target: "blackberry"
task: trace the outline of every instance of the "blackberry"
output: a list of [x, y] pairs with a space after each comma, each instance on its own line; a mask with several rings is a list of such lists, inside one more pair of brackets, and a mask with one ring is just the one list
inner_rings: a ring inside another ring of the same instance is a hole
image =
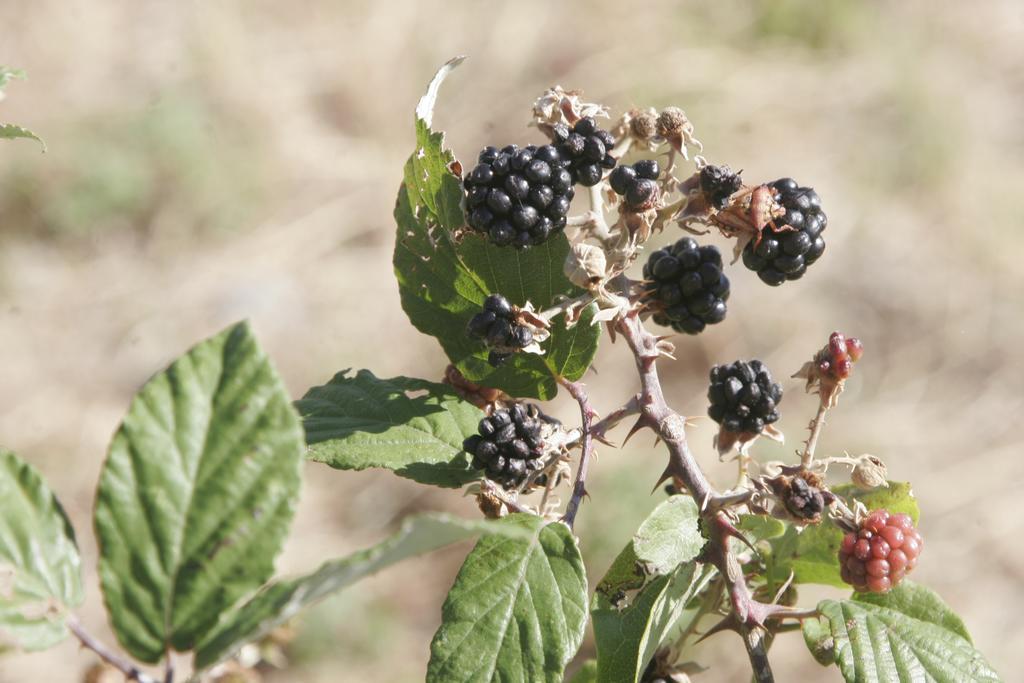
[[563, 157], [569, 161], [568, 167], [574, 182], [590, 187], [596, 185], [601, 179], [605, 170], [615, 168], [616, 160], [610, 153], [615, 143], [614, 136], [607, 131], [599, 128], [594, 118], [588, 116], [580, 119], [571, 129], [566, 124], [559, 124], [553, 127], [554, 140]]
[[471, 318], [467, 326], [467, 334], [472, 338], [483, 341], [491, 349], [488, 360], [490, 366], [497, 367], [515, 352], [533, 343], [533, 334], [530, 328], [517, 322], [515, 309], [505, 297], [500, 294], [491, 294], [485, 300], [482, 311]]
[[783, 392], [781, 386], [773, 380], [769, 371], [760, 360], [752, 360], [748, 362], [738, 361], [728, 365], [717, 365], [710, 371], [709, 402], [708, 415], [728, 432], [759, 434], [768, 425], [777, 421], [780, 417], [777, 407], [782, 398]]
[[496, 410], [492, 415], [481, 420], [478, 427], [479, 433], [469, 437], [463, 443], [463, 449], [473, 456], [473, 468], [484, 470], [487, 477], [508, 489], [515, 488], [522, 484], [529, 474], [542, 468], [543, 464], [540, 458], [544, 450], [541, 413], [536, 405], [519, 403], [508, 409]]
[[788, 280], [796, 280], [803, 276], [807, 268], [821, 256], [825, 248], [825, 242], [821, 235], [827, 225], [827, 215], [822, 211], [820, 197], [812, 188], [799, 186], [792, 178], [782, 178], [768, 185], [775, 190], [775, 199], [786, 211], [785, 215], [774, 219], [774, 224], [780, 228], [775, 230], [769, 225], [764, 228], [758, 238], [749, 243], [744, 249], [742, 258], [745, 266], [757, 273], [761, 280], [772, 286], [777, 286]]
[[722, 209], [727, 205], [730, 197], [742, 187], [742, 180], [739, 172], [733, 173], [727, 165], [718, 166], [708, 165], [701, 169], [699, 175], [699, 182], [701, 190], [709, 205], [716, 209]]
[[467, 193], [466, 218], [471, 229], [485, 234], [497, 246], [513, 246], [520, 249], [539, 244], [565, 229], [567, 213], [574, 195], [573, 176], [569, 170], [569, 160], [553, 145], [519, 147], [513, 144], [500, 149], [488, 146], [479, 154], [478, 165], [464, 177], [464, 187]]
[[613, 191], [622, 196], [626, 208], [634, 212], [646, 210], [654, 206], [658, 198], [658, 189], [657, 180], [660, 174], [660, 168], [656, 160], [641, 160], [631, 166], [627, 165], [617, 166], [610, 175], [609, 181]]
[[857, 531], [846, 534], [841, 543], [838, 554], [842, 579], [858, 590], [883, 593], [894, 587], [916, 566], [922, 546], [922, 540], [910, 517], [905, 514], [892, 514], [882, 508], [871, 512], [861, 523]]
[[699, 334], [707, 325], [722, 322], [727, 312], [726, 302], [730, 292], [729, 280], [722, 270], [722, 256], [715, 246], [699, 246], [693, 238], [683, 238], [671, 246], [652, 252], [643, 269], [644, 279], [650, 283], [641, 300], [654, 310], [653, 322], [689, 334]]

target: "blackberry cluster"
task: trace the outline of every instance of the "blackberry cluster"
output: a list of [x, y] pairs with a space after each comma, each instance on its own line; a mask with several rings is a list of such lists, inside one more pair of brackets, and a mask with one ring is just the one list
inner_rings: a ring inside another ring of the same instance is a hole
[[826, 375], [838, 381], [847, 379], [852, 372], [854, 362], [861, 358], [863, 351], [863, 344], [856, 338], [847, 338], [839, 332], [833, 332], [830, 336], [828, 345], [814, 356], [818, 370], [822, 375]]
[[701, 169], [699, 175], [699, 182], [701, 190], [709, 205], [716, 209], [722, 209], [727, 205], [730, 197], [742, 187], [742, 180], [739, 173], [733, 173], [727, 165], [718, 166], [708, 165]]
[[788, 280], [796, 280], [803, 276], [807, 268], [821, 256], [825, 248], [825, 242], [820, 235], [827, 225], [827, 216], [822, 210], [819, 196], [812, 188], [799, 186], [792, 178], [782, 178], [769, 185], [776, 190], [775, 199], [786, 211], [785, 215], [774, 219], [774, 224], [781, 229], [775, 230], [769, 225], [764, 228], [759, 237], [745, 247], [742, 258], [745, 266], [757, 273], [761, 280], [772, 286], [777, 286]]
[[709, 406], [708, 415], [728, 432], [759, 434], [768, 425], [777, 421], [780, 417], [777, 407], [783, 393], [781, 386], [773, 380], [769, 371], [760, 360], [752, 360], [748, 362], [736, 361], [732, 364], [715, 366], [710, 373], [710, 386], [708, 392]]
[[479, 434], [468, 437], [463, 444], [463, 449], [473, 456], [473, 467], [485, 471], [487, 477], [508, 489], [518, 487], [531, 472], [541, 469], [542, 463], [539, 458], [543, 454], [542, 423], [539, 408], [533, 404], [515, 404], [512, 408], [497, 410], [489, 417], [483, 418], [479, 424]]
[[813, 521], [818, 520], [825, 509], [825, 500], [821, 490], [818, 486], [818, 482], [810, 481], [805, 477], [797, 476], [790, 481], [783, 497], [783, 501], [787, 510], [793, 515], [800, 519]]
[[604, 170], [615, 168], [616, 160], [610, 154], [615, 142], [613, 135], [607, 131], [599, 128], [594, 118], [587, 116], [577, 121], [572, 128], [565, 124], [556, 124], [553, 128], [553, 137], [564, 159], [569, 161], [568, 167], [574, 182], [590, 187], [595, 185], [601, 180]]
[[485, 300], [482, 311], [471, 318], [467, 326], [467, 332], [470, 337], [483, 341], [487, 346], [492, 347], [488, 357], [489, 364], [493, 367], [497, 367], [510, 357], [514, 352], [531, 344], [533, 340], [532, 330], [517, 322], [513, 308], [509, 301], [500, 294], [491, 294]]
[[511, 144], [500, 150], [491, 145], [480, 152], [477, 166], [463, 179], [467, 194], [467, 222], [472, 229], [485, 234], [497, 246], [513, 246], [519, 249], [540, 244], [565, 228], [567, 214], [574, 196], [573, 177], [569, 170], [570, 162], [555, 145], [518, 147]]
[[922, 546], [922, 540], [911, 519], [907, 514], [892, 514], [883, 509], [872, 511], [861, 523], [858, 531], [845, 534], [838, 553], [842, 579], [860, 591], [883, 593], [894, 587], [916, 566]]
[[677, 331], [692, 334], [700, 333], [707, 325], [722, 322], [727, 312], [726, 302], [730, 292], [730, 282], [722, 270], [722, 256], [715, 246], [699, 246], [693, 238], [683, 238], [671, 246], [652, 252], [643, 269], [644, 279], [650, 283], [643, 297], [643, 302], [655, 310], [653, 319], [657, 324], [670, 327]]
[[641, 211], [651, 208], [656, 202], [658, 195], [657, 180], [660, 174], [660, 168], [656, 160], [641, 160], [632, 165], [621, 165], [614, 169], [610, 175], [609, 180], [612, 190], [623, 197], [625, 206], [632, 211]]

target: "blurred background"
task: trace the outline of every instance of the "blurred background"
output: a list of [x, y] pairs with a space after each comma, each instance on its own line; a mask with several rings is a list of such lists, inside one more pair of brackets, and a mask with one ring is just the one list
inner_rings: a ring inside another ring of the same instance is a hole
[[[446, 362], [435, 341], [414, 331], [402, 312], [391, 268], [393, 201], [413, 142], [412, 110], [436, 67], [457, 53], [470, 58], [445, 84], [435, 119], [459, 158], [470, 159], [486, 144], [537, 141], [537, 131], [525, 128], [533, 98], [551, 84], [580, 89], [618, 114], [633, 106], [684, 107], [711, 161], [743, 169], [748, 183], [790, 176], [817, 189], [829, 214], [828, 251], [802, 280], [771, 290], [738, 264], [728, 272], [734, 284], [728, 319], [695, 338], [677, 339], [679, 360], [662, 367], [670, 402], [683, 413], [702, 415], [707, 369], [715, 363], [757, 357], [786, 378], [836, 329], [861, 337], [867, 352], [822, 437], [820, 454], [873, 453], [887, 461], [892, 479], [912, 481], [921, 505], [926, 551], [914, 578], [934, 588], [964, 617], [980, 648], [1006, 677], [1024, 668], [1024, 625], [1018, 616], [1024, 575], [1021, 450], [1024, 226], [1019, 194], [1024, 182], [1024, 7], [1015, 0], [971, 2], [811, 0], [693, 2], [485, 3], [395, 0], [391, 2], [224, 0], [218, 3], [96, 0], [0, 1], [0, 63], [25, 69], [31, 79], [10, 83], [0, 118], [32, 128], [48, 140], [47, 154], [29, 141], [0, 144], [0, 441], [42, 470], [70, 512], [83, 550], [89, 590], [81, 618], [111, 644], [96, 579], [91, 514], [93, 490], [107, 444], [136, 388], [175, 356], [239, 318], [249, 318], [296, 398], [345, 367], [439, 379]], [[464, 545], [395, 567], [311, 611], [296, 623], [287, 671], [266, 673], [267, 681], [421, 681], [443, 598], [468, 547]], [[472, 501], [450, 491], [427, 490], [383, 472], [344, 473], [309, 464], [299, 517], [278, 569], [295, 573], [381, 539], [406, 514], [425, 509], [478, 515]], [[649, 494], [664, 458], [645, 434], [623, 450], [601, 448], [577, 528], [594, 581], [663, 494]], [[69, 641], [51, 652], [0, 658], [0, 681], [79, 681], [94, 658]], [[634, 389], [635, 373], [625, 348], [604, 342], [589, 382], [599, 411], [611, 411]], [[757, 444], [758, 459], [792, 458], [816, 403], [790, 379], [781, 424], [790, 445]], [[779, 681], [839, 679], [810, 661], [798, 634], [778, 640], [772, 652]], [[709, 680], [746, 681], [735, 636], [714, 636], [699, 657]], [[695, 419], [691, 434], [699, 456], [719, 486], [733, 481], [735, 465], [716, 461], [709, 419]], [[571, 421], [576, 409], [561, 396], [548, 410]], [[806, 605], [837, 591], [811, 588], [801, 595]]]

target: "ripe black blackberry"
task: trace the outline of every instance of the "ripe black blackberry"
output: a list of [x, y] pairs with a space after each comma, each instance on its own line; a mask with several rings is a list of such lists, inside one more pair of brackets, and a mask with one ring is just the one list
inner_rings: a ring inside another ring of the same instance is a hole
[[642, 211], [653, 207], [658, 198], [658, 189], [657, 180], [660, 174], [660, 168], [656, 160], [641, 160], [632, 165], [622, 165], [615, 168], [610, 175], [609, 181], [613, 191], [622, 196], [625, 207], [632, 211]]
[[463, 442], [463, 449], [473, 456], [473, 468], [484, 470], [487, 477], [508, 489], [516, 488], [522, 484], [530, 473], [542, 468], [541, 456], [544, 450], [541, 414], [537, 405], [519, 403], [508, 409], [496, 410], [491, 416], [483, 418], [478, 425], [479, 433], [469, 437]]
[[497, 246], [513, 246], [520, 249], [540, 244], [565, 228], [567, 214], [574, 195], [573, 176], [568, 169], [570, 161], [553, 145], [519, 147], [510, 145], [500, 150], [495, 147], [487, 147], [479, 154], [478, 165], [463, 179], [467, 194], [466, 209], [467, 222], [472, 229], [485, 234]]
[[827, 225], [827, 215], [822, 211], [820, 197], [812, 188], [799, 186], [792, 178], [782, 178], [768, 185], [776, 190], [775, 199], [786, 211], [785, 215], [772, 220], [779, 229], [773, 229], [770, 225], [764, 228], [759, 237], [748, 244], [743, 251], [743, 262], [746, 267], [756, 272], [762, 281], [772, 286], [777, 286], [788, 280], [796, 280], [803, 276], [807, 268], [821, 256], [825, 248], [825, 242], [820, 235]]
[[780, 417], [777, 407], [782, 398], [783, 392], [781, 386], [773, 380], [769, 371], [759, 359], [746, 362], [737, 360], [733, 364], [716, 366], [710, 371], [709, 402], [708, 415], [726, 431], [737, 433], [759, 434], [769, 425], [777, 421]]
[[609, 132], [599, 128], [594, 118], [587, 116], [577, 121], [571, 129], [565, 124], [558, 124], [553, 127], [553, 137], [562, 156], [569, 161], [569, 169], [574, 182], [590, 187], [596, 185], [601, 179], [605, 170], [615, 168], [616, 160], [610, 153], [615, 143], [614, 136]]
[[643, 277], [650, 283], [641, 300], [654, 311], [653, 319], [655, 323], [689, 334], [698, 334], [709, 324], [721, 322], [726, 315], [730, 286], [729, 280], [722, 270], [722, 256], [715, 246], [699, 246], [695, 240], [687, 237], [670, 246], [653, 252], [643, 268]]
[[709, 205], [716, 209], [722, 209], [727, 205], [730, 197], [742, 187], [742, 180], [739, 173], [733, 173], [727, 165], [718, 166], [708, 165], [701, 169], [699, 175], [699, 182], [701, 190]]
[[517, 322], [514, 308], [506, 298], [500, 294], [491, 294], [485, 300], [482, 311], [471, 318], [467, 326], [467, 334], [471, 337], [482, 341], [491, 349], [488, 359], [490, 366], [497, 367], [517, 351], [533, 343], [533, 334], [530, 328]]

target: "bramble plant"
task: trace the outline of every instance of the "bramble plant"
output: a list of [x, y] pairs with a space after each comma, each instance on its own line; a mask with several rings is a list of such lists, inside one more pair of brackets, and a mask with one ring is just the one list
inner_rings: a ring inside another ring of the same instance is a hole
[[[139, 390], [111, 444], [97, 489], [94, 520], [104, 601], [123, 655], [96, 641], [73, 615], [83, 599], [79, 558], [70, 521], [37, 472], [10, 452], [0, 452], [0, 632], [3, 642], [31, 650], [47, 648], [71, 634], [132, 681], [173, 681], [172, 652], [193, 652], [192, 680], [223, 680], [253, 660], [251, 648], [308, 605], [392, 563], [477, 536], [448, 595], [431, 647], [426, 681], [562, 681], [592, 623], [597, 659], [578, 663], [572, 682], [640, 682], [701, 680], [693, 645], [727, 629], [739, 634], [756, 682], [773, 681], [768, 651], [776, 637], [799, 628], [813, 657], [851, 681], [997, 681], [997, 675], [974, 647], [961, 619], [931, 591], [906, 579], [922, 552], [917, 505], [908, 483], [887, 481], [885, 463], [874, 455], [821, 457], [815, 450], [826, 419], [865, 353], [861, 342], [838, 333], [807, 347], [807, 363], [794, 375], [820, 400], [797, 461], [757, 463], [750, 455], [760, 436], [776, 439], [784, 386], [761, 360], [745, 359], [709, 369], [708, 414], [719, 426], [713, 449], [737, 461], [738, 479], [729, 491], [712, 488], [687, 440], [685, 419], [666, 404], [657, 365], [673, 355], [674, 344], [647, 323], [689, 336], [726, 321], [730, 284], [720, 250], [694, 239], [713, 229], [735, 241], [733, 257], [773, 287], [800, 278], [824, 255], [827, 217], [817, 192], [789, 178], [750, 185], [725, 165], [711, 165], [682, 109], [635, 109], [611, 120], [607, 108], [556, 86], [536, 99], [531, 117], [545, 144], [487, 146], [472, 166], [456, 161], [431, 123], [435, 99], [459, 57], [440, 69], [415, 111], [416, 142], [397, 198], [394, 267], [404, 309], [417, 329], [437, 338], [451, 361], [440, 382], [344, 370], [293, 404], [246, 324], [238, 324], [194, 347]], [[340, 470], [383, 468], [424, 485], [464, 490], [474, 495], [485, 520], [467, 520], [441, 514], [413, 516], [381, 543], [295, 578], [274, 578], [274, 564], [294, 515], [304, 457]], [[573, 530], [597, 448], [627, 421], [657, 434], [668, 464], [651, 476], [670, 493], [640, 526], [588, 596], [588, 577]], [[601, 417], [580, 380], [592, 364], [602, 329], [634, 356], [640, 389]], [[579, 404], [580, 423], [566, 425], [544, 414], [542, 404], [562, 388]], [[856, 588], [852, 594], [806, 606], [796, 605], [802, 583]], [[688, 232], [668, 247], [649, 249], [650, 236], [680, 228]], [[576, 188], [584, 188], [589, 209], [571, 214]], [[828, 472], [848, 474], [847, 483], [827, 484]], [[0, 86], [14, 73], [0, 68]]]

